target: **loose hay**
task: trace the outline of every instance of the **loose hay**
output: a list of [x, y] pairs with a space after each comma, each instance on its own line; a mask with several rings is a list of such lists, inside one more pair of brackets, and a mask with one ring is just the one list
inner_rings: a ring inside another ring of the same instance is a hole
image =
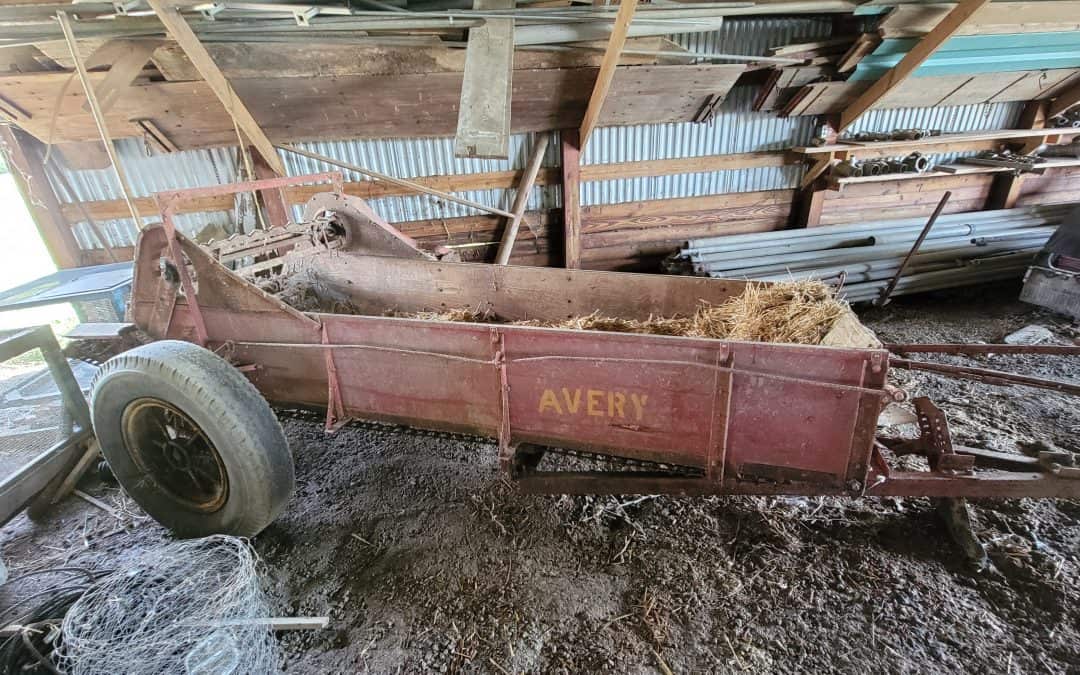
[[[703, 303], [692, 317], [651, 317], [646, 320], [627, 319], [603, 316], [599, 312], [558, 322], [532, 320], [511, 322], [517, 325], [612, 332], [697, 337], [717, 339], [814, 345], [820, 344], [839, 318], [850, 311], [846, 303], [837, 300], [831, 288], [818, 280], [788, 281], [770, 284], [748, 283], [743, 293], [715, 306]], [[488, 309], [454, 309], [447, 312], [425, 312], [406, 315], [427, 320], [479, 322], [498, 321]]]

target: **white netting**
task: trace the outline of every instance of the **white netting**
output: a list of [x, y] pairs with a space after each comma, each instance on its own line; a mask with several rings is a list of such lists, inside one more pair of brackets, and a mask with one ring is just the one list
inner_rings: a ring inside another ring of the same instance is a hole
[[160, 673], [191, 675], [237, 675], [278, 673], [280, 658], [269, 621], [269, 605], [258, 583], [255, 554], [245, 540], [227, 536], [213, 536], [202, 539], [173, 542], [146, 554], [95, 584], [69, 610], [62, 624], [63, 668], [72, 675], [115, 675], [119, 673]]

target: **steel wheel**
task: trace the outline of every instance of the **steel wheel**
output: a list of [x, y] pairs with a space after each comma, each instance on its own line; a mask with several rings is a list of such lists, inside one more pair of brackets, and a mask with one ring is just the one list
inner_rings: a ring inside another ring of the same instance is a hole
[[180, 506], [197, 512], [212, 513], [220, 509], [228, 498], [228, 478], [222, 458], [203, 430], [187, 415], [177, 408], [159, 399], [141, 398], [131, 402], [124, 410], [121, 422], [124, 443], [129, 454], [144, 476]]

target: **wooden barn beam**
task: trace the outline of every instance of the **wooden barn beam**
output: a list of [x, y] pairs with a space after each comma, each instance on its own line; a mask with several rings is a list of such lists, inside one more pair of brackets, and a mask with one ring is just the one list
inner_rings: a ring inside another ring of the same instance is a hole
[[[291, 209], [285, 196], [285, 192], [283, 188], [260, 190], [257, 197], [261, 203], [269, 227], [283, 227], [291, 221]], [[269, 179], [275, 177], [274, 169], [266, 162], [261, 154], [253, 151], [251, 158], [252, 167], [255, 175], [255, 179]]]
[[581, 237], [580, 178], [580, 159], [579, 130], [569, 129], [561, 132], [562, 154], [562, 197], [563, 207], [565, 268], [576, 269], [581, 267], [582, 244]]
[[891, 91], [903, 82], [943, 44], [977, 11], [989, 2], [989, 0], [962, 0], [891, 69], [843, 110], [838, 131], [842, 131], [881, 100]]
[[286, 176], [286, 170], [273, 145], [251, 113], [240, 99], [231, 85], [181, 14], [175, 8], [168, 6], [161, 0], [146, 0], [165, 27], [169, 34], [179, 45], [243, 133], [277, 175]]
[[[487, 18], [484, 25], [469, 29], [454, 149], [455, 157], [471, 157], [505, 159], [509, 156], [512, 74], [514, 63], [514, 19]], [[477, 10], [492, 10], [513, 9], [515, 0], [474, 0], [473, 7]]]
[[60, 203], [47, 177], [39, 148], [40, 142], [19, 129], [8, 126], [0, 126], [0, 141], [16, 184], [50, 256], [59, 269], [66, 269], [80, 266], [81, 251], [68, 222], [64, 217]]
[[620, 58], [637, 5], [637, 0], [621, 0], [612, 30], [586, 110], [578, 135], [579, 141], [577, 145], [579, 151], [583, 151], [593, 130], [597, 124]]

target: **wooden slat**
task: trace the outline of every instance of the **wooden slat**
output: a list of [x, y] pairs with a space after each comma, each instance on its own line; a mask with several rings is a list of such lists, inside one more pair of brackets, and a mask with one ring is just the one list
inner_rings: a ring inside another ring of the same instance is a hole
[[[715, 171], [762, 166], [782, 166], [785, 162], [785, 153], [747, 153], [652, 161], [589, 165], [581, 166], [581, 181], [586, 182], [621, 178]], [[433, 189], [451, 193], [495, 189], [509, 189], [520, 183], [524, 175], [524, 170], [513, 170], [472, 174], [427, 176], [409, 179], [413, 182]], [[413, 194], [411, 189], [385, 182], [364, 180], [345, 184], [345, 193], [367, 199], [378, 199]], [[94, 219], [107, 220], [128, 217], [123, 200], [83, 202], [87, 211]], [[178, 213], [189, 213], [230, 210], [234, 204], [228, 195], [184, 202], [178, 206]], [[325, 185], [291, 186], [285, 190], [287, 204], [302, 204], [316, 194], [327, 189]], [[538, 186], [559, 184], [561, 180], [560, 170], [553, 168], [540, 168], [534, 184]], [[64, 204], [62, 213], [73, 223], [83, 219], [81, 212], [74, 204]], [[153, 198], [138, 198], [133, 201], [141, 212], [149, 213], [157, 210]]]
[[235, 123], [250, 141], [271, 168], [279, 175], [284, 176], [287, 172], [272, 143], [250, 112], [181, 14], [175, 8], [168, 6], [161, 0], [146, 0], [167, 29], [169, 34], [182, 48]]
[[620, 4], [603, 58], [579, 131], [578, 148], [583, 151], [587, 145], [592, 132], [598, 122], [614, 77], [616, 67], [634, 16], [638, 0], [620, 0]]
[[[456, 129], [462, 73], [434, 73], [417, 75], [250, 79], [232, 81], [232, 85], [270, 137], [282, 142], [383, 137], [452, 136]], [[744, 69], [741, 65], [674, 65], [617, 67], [608, 102], [599, 121], [600, 126], [691, 121], [709, 95], [728, 92]], [[114, 137], [142, 137], [142, 129], [131, 120], [150, 119], [180, 149], [237, 144], [234, 125], [205, 82], [136, 82], [130, 95], [121, 99], [106, 117]], [[511, 129], [515, 133], [576, 127], [582, 119], [596, 68], [514, 71]], [[81, 107], [85, 99], [76, 86], [61, 95], [68, 75], [62, 72], [0, 76], [0, 94], [30, 113], [33, 119], [19, 123], [29, 132], [43, 140], [52, 132], [56, 142], [96, 140], [97, 131]], [[91, 81], [98, 83], [105, 74], [91, 73]]]
[[943, 44], [979, 9], [989, 2], [989, 0], [962, 0], [891, 69], [875, 82], [842, 112], [838, 131], [842, 131], [869, 109], [873, 107], [889, 93], [905, 80]]
[[[1029, 71], [909, 78], [874, 105], [874, 109], [912, 107], [927, 107], [976, 104], [1050, 99], [1069, 86], [1080, 73], [1080, 69], [1054, 69], [1043, 71]], [[840, 112], [872, 84], [864, 81], [819, 82], [804, 86], [783, 110], [785, 115], [814, 115]]]
[[0, 129], [0, 143], [17, 188], [54, 263], [62, 270], [80, 265], [79, 246], [63, 213], [56, 195], [47, 177], [38, 149], [30, 146], [39, 145], [37, 141], [20, 130], [3, 125]]
[[[1080, 2], [1073, 0], [1045, 0], [1038, 2], [994, 2], [978, 10], [971, 19], [957, 30], [956, 35], [1001, 34], [1075, 31], [1080, 30]], [[955, 7], [955, 3], [921, 4], [902, 4], [896, 7], [879, 23], [879, 30], [883, 38], [915, 37], [929, 32]]]
[[[397, 75], [462, 72], [465, 66], [466, 50], [443, 46], [437, 36], [431, 36], [431, 46], [391, 46], [376, 44], [307, 43], [297, 44], [275, 42], [203, 43], [215, 62], [230, 80], [259, 78], [312, 77], [338, 77], [372, 75]], [[599, 67], [603, 53], [592, 50], [543, 51], [520, 49], [513, 54], [514, 68], [518, 70]], [[153, 62], [168, 81], [196, 81], [202, 78], [178, 45], [166, 44], [155, 52]], [[651, 52], [671, 49], [662, 38], [640, 38], [627, 40], [627, 48]], [[659, 60], [654, 55], [623, 54], [619, 65], [654, 65]]]
[[580, 152], [578, 130], [574, 128], [564, 130], [561, 135], [562, 173], [562, 192], [564, 235], [564, 266], [569, 269], [580, 268], [582, 247], [581, 240], [580, 177]]
[[[480, 26], [471, 28], [469, 32], [454, 149], [455, 156], [505, 159], [509, 158], [510, 120], [514, 46], [513, 42], [514, 20], [489, 18]], [[515, 0], [473, 0], [475, 11], [512, 9]]]
[[581, 178], [583, 182], [615, 179], [690, 173], [698, 173], [757, 167], [773, 167], [784, 166], [787, 162], [784, 152], [753, 152], [724, 155], [716, 155], [636, 162], [585, 165], [581, 167]]

